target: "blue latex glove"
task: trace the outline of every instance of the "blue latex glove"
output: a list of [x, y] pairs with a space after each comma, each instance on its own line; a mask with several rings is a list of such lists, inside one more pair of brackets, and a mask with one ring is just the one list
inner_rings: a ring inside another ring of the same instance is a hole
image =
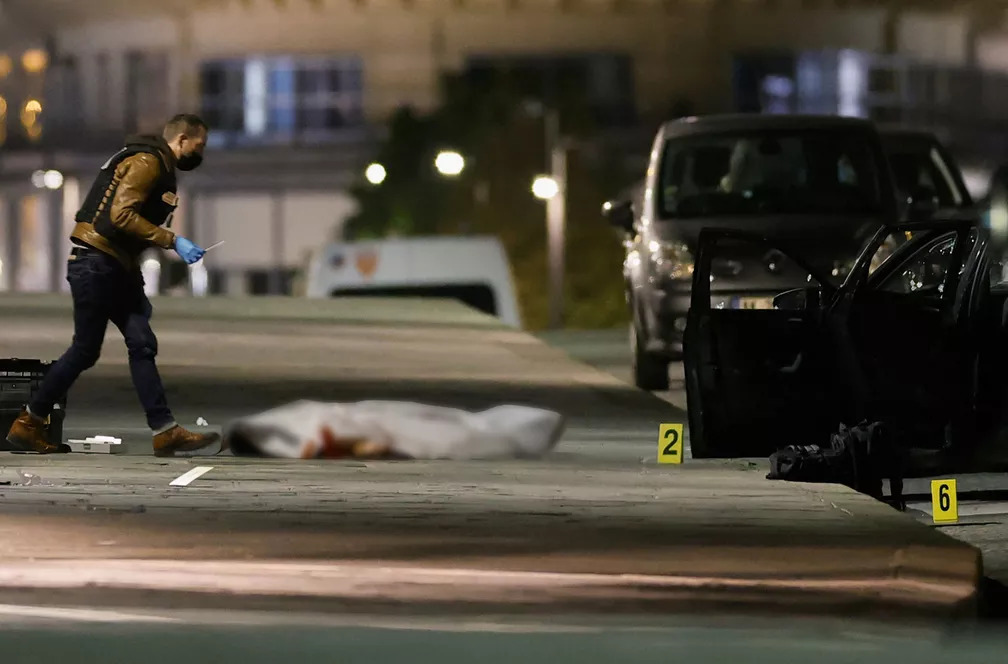
[[177, 254], [188, 264], [192, 264], [199, 261], [205, 255], [205, 250], [189, 240], [178, 235], [175, 240], [175, 244], [174, 248]]

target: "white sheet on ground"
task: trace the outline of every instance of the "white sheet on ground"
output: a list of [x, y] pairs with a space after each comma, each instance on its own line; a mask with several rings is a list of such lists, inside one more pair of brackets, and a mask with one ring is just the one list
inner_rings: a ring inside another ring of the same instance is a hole
[[326, 449], [325, 439], [346, 441], [359, 440], [385, 447], [397, 456], [418, 459], [476, 459], [543, 456], [557, 444], [564, 430], [564, 416], [554, 411], [519, 405], [502, 405], [479, 412], [408, 402], [382, 401], [365, 401], [353, 403], [335, 403], [304, 400], [285, 405], [232, 422], [225, 431], [225, 437], [235, 454], [290, 458], [315, 458], [325, 456], [346, 456]]

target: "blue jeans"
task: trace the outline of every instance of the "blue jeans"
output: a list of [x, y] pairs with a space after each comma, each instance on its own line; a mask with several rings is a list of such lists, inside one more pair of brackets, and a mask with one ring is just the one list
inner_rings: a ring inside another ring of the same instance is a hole
[[113, 323], [123, 335], [128, 351], [129, 365], [133, 383], [151, 429], [158, 432], [173, 423], [174, 419], [168, 407], [162, 382], [155, 363], [157, 340], [150, 326], [152, 307], [144, 292], [142, 275], [128, 271], [114, 258], [96, 250], [81, 250], [68, 261], [67, 281], [70, 285], [74, 310], [74, 336], [70, 348], [52, 365], [29, 407], [33, 414], [43, 418], [49, 415], [55, 402], [66, 394], [80, 375], [98, 361], [109, 320]]

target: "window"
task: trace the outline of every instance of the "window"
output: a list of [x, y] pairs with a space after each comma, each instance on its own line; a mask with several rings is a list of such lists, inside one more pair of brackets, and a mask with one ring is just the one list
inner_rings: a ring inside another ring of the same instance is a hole
[[103, 127], [108, 127], [110, 123], [110, 115], [107, 108], [108, 101], [111, 96], [111, 73], [108, 53], [99, 53], [94, 56], [95, 80], [95, 104], [92, 115], [95, 125]]
[[546, 100], [549, 104], [586, 111], [601, 126], [619, 126], [636, 120], [632, 60], [622, 54], [594, 53], [589, 54], [539, 55], [482, 55], [470, 57], [462, 77], [462, 83], [468, 90], [491, 94], [496, 89], [506, 89], [518, 99]]
[[880, 290], [897, 293], [941, 296], [944, 292], [945, 285], [952, 262], [956, 241], [956, 234], [947, 234], [933, 241], [925, 248], [915, 254], [902, 265], [881, 284]]
[[904, 198], [922, 189], [930, 190], [937, 198], [941, 207], [958, 207], [964, 202], [948, 166], [936, 149], [932, 148], [928, 153], [909, 151], [889, 154], [889, 158], [896, 187]]
[[245, 73], [243, 60], [225, 60], [205, 64], [201, 71], [202, 115], [213, 131], [211, 135], [229, 132], [244, 132], [244, 99]]
[[669, 218], [778, 214], [872, 214], [882, 210], [876, 158], [869, 138], [858, 132], [839, 130], [750, 130], [743, 132], [721, 133], [673, 138], [666, 143], [660, 174], [661, 190], [659, 212], [662, 217]]
[[203, 111], [215, 134], [223, 133], [221, 140], [238, 137], [245, 140], [258, 139], [274, 141], [298, 138], [320, 140], [343, 128], [363, 123], [363, 95], [362, 66], [359, 58], [274, 56], [205, 62], [201, 71]]
[[[62, 129], [79, 129], [86, 126], [87, 119], [82, 112], [83, 98], [81, 84], [82, 78], [77, 58], [73, 56], [62, 56], [51, 63], [44, 84], [43, 101], [48, 128], [58, 127]], [[7, 114], [17, 118], [17, 114]], [[0, 128], [4, 120], [0, 119]]]
[[494, 290], [487, 284], [455, 284], [412, 286], [391, 286], [360, 289], [335, 289], [330, 292], [330, 297], [402, 297], [413, 298], [420, 297], [452, 299], [484, 313], [494, 316], [498, 315], [498, 306]]
[[[799, 310], [805, 308], [805, 299], [809, 292], [816, 292], [823, 284], [792, 258], [772, 246], [760, 241], [729, 237], [720, 239], [710, 246], [710, 308], [722, 310], [774, 310], [774, 298], [786, 292], [795, 291], [781, 301], [776, 309]], [[670, 259], [677, 259], [664, 249], [660, 258], [656, 262], [656, 270], [660, 273], [666, 270]]]
[[169, 57], [167, 53], [155, 53], [132, 51], [125, 55], [126, 67], [125, 123], [130, 130], [150, 131], [165, 121], [170, 115], [168, 95], [169, 75]]

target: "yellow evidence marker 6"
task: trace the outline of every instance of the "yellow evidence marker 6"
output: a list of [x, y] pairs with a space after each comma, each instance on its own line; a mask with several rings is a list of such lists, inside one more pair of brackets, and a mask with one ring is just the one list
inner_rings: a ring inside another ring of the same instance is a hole
[[932, 480], [931, 485], [933, 520], [936, 523], [958, 522], [957, 490], [955, 479], [943, 479], [941, 480]]
[[658, 448], [658, 462], [665, 464], [669, 463], [676, 464], [683, 464], [683, 432], [684, 428], [683, 424], [675, 423], [661, 424], [659, 429]]

